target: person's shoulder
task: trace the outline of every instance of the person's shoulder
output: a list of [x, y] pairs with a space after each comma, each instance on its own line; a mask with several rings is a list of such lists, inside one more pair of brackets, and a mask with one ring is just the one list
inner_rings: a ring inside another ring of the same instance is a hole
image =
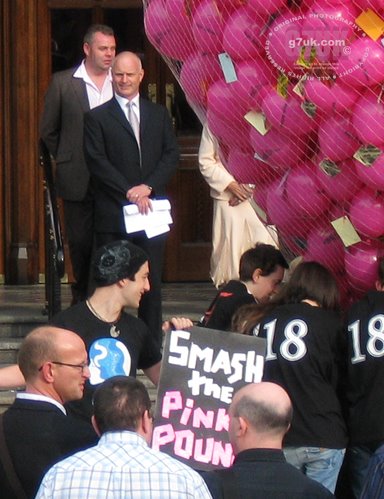
[[75, 66], [67, 69], [55, 72], [52, 76], [52, 80], [58, 82], [62, 81], [64, 82], [69, 81], [73, 78], [75, 73], [79, 66]]
[[225, 293], [232, 292], [241, 292], [248, 293], [246, 285], [242, 282], [238, 280], [229, 280], [221, 289], [220, 287], [219, 293], [223, 293], [223, 296]]
[[144, 321], [140, 318], [135, 316], [128, 312], [124, 311], [122, 311], [121, 316], [121, 320], [125, 322], [126, 324], [130, 326], [146, 332], [147, 330], [149, 331], [148, 327]]
[[160, 115], [164, 115], [168, 116], [168, 112], [167, 108], [163, 105], [156, 103], [153, 102], [145, 98], [141, 97], [140, 98], [140, 112], [146, 112], [155, 114]]
[[78, 443], [77, 448], [81, 447], [85, 443], [89, 446], [96, 444], [98, 440], [98, 437], [91, 424], [69, 414], [63, 417], [56, 418], [56, 430], [61, 433], [64, 439], [70, 441], [71, 439]]
[[186, 464], [185, 464], [173, 457], [159, 450], [149, 449], [152, 456], [159, 466], [167, 469], [176, 475], [179, 474], [186, 475], [193, 479], [197, 481], [202, 482], [203, 480], [199, 473]]
[[379, 312], [384, 313], [384, 292], [380, 291], [372, 290], [365, 294], [363, 297], [356, 301], [350, 306], [347, 314], [348, 320], [354, 320], [357, 318], [361, 318], [365, 316], [368, 316], [372, 313]]
[[85, 118], [88, 117], [92, 117], [96, 118], [100, 116], [100, 117], [104, 117], [107, 112], [108, 114], [111, 110], [115, 110], [119, 108], [119, 104], [118, 103], [114, 97], [111, 98], [111, 99], [98, 106], [97, 106], [90, 110], [85, 113]]
[[54, 315], [50, 320], [50, 325], [58, 327], [63, 327], [67, 325], [67, 319], [77, 318], [84, 315], [84, 311], [88, 310], [86, 302], [82, 301], [63, 310]]

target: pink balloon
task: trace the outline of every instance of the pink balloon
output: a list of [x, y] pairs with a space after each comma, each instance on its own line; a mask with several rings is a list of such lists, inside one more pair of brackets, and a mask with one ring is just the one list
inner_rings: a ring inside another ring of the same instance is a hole
[[244, 110], [259, 110], [265, 89], [267, 84], [272, 88], [273, 83], [275, 83], [274, 75], [270, 67], [259, 57], [255, 57], [253, 60], [249, 60], [238, 63], [236, 67], [237, 81], [230, 84], [233, 92], [240, 103], [244, 103]]
[[330, 205], [330, 201], [317, 182], [315, 166], [310, 163], [304, 163], [291, 170], [288, 175], [286, 186], [287, 199], [294, 208], [298, 216], [316, 217], [325, 212]]
[[181, 85], [191, 105], [206, 105], [207, 91], [212, 82], [218, 79], [223, 74], [217, 58], [209, 54], [193, 53], [183, 64], [179, 76]]
[[145, 31], [150, 42], [165, 56], [182, 61], [186, 59], [195, 49], [191, 31], [191, 24], [189, 18], [181, 13], [182, 3], [180, 0], [176, 3], [177, 0], [172, 0], [174, 9], [179, 9], [175, 14], [173, 19], [170, 18], [164, 0], [152, 0], [146, 10], [144, 16]]
[[276, 173], [273, 168], [267, 165], [263, 162], [255, 158], [253, 152], [245, 152], [236, 148], [231, 148], [228, 158], [227, 168], [238, 181], [242, 183], [250, 183], [259, 185], [266, 182], [270, 183], [276, 175]]
[[[328, 64], [333, 63], [338, 60], [343, 53], [343, 48], [347, 45], [347, 41], [353, 31], [353, 27], [357, 9], [351, 3], [341, 4], [337, 4], [329, 6], [322, 2], [318, 2], [317, 4], [313, 5], [303, 21], [301, 33], [308, 46], [305, 47], [305, 58], [310, 61], [310, 51], [314, 47], [316, 51], [316, 60], [321, 61], [320, 67], [326, 70], [329, 69]], [[323, 63], [327, 63], [326, 67]]]
[[225, 10], [218, 10], [216, 3], [212, 0], [207, 0], [198, 6], [193, 17], [193, 25], [192, 29], [194, 38], [199, 51], [217, 55], [223, 51], [222, 41], [225, 22], [228, 15]]
[[290, 95], [286, 98], [281, 97], [276, 91], [275, 89], [271, 89], [264, 98], [261, 105], [262, 110], [268, 120], [275, 128], [277, 130], [283, 134], [295, 137], [308, 134], [316, 125], [316, 121], [307, 115], [301, 107], [302, 101], [292, 95]]
[[243, 102], [243, 106], [237, 102], [236, 96], [232, 90], [231, 84], [226, 83], [223, 79], [219, 79], [210, 86], [207, 95], [207, 104], [208, 110], [215, 114], [217, 116], [227, 121], [231, 121], [235, 117], [242, 117], [245, 113], [246, 110]]
[[299, 57], [301, 48], [297, 45], [296, 40], [301, 37], [301, 26], [302, 22], [295, 13], [289, 11], [279, 16], [278, 16], [271, 26], [267, 34], [266, 45], [265, 49], [267, 60], [278, 70], [284, 72], [293, 72], [302, 75], [302, 68], [299, 68], [296, 63]]
[[371, 238], [376, 238], [384, 235], [384, 195], [369, 188], [365, 188], [361, 190], [352, 198], [349, 213], [349, 217], [354, 227], [359, 233], [361, 235]]
[[303, 258], [308, 261], [314, 260], [322, 264], [335, 273], [341, 271], [344, 266], [344, 246], [340, 238], [332, 226], [330, 224], [317, 226], [309, 233], [307, 240], [307, 247]]
[[289, 203], [286, 193], [285, 183], [281, 181], [274, 181], [267, 190], [266, 204], [269, 221], [276, 226], [278, 230], [279, 238], [290, 251], [301, 255], [306, 245], [306, 237], [311, 227], [316, 222], [311, 218], [303, 218], [299, 216], [294, 206]]
[[350, 160], [345, 160], [339, 163], [336, 163], [330, 167], [322, 166], [318, 165], [317, 172], [317, 180], [320, 186], [333, 201], [342, 202], [346, 202], [361, 188], [362, 184], [361, 180], [357, 176], [354, 163]]
[[379, 147], [384, 144], [384, 107], [382, 99], [379, 99], [379, 92], [374, 92], [369, 89], [357, 101], [353, 110], [352, 121], [357, 135], [364, 144], [371, 144]]
[[278, 10], [285, 5], [285, 0], [249, 0], [248, 3], [249, 8], [253, 9], [257, 14], [264, 16], [272, 14]]
[[[245, 151], [250, 151], [251, 147], [249, 141], [250, 125], [241, 117], [235, 117], [229, 121], [225, 120], [210, 110], [207, 111], [207, 121], [209, 128], [216, 138], [217, 138], [229, 147], [236, 147], [244, 150]], [[234, 128], [238, 133], [233, 133]]]
[[307, 99], [312, 102], [322, 111], [328, 113], [333, 111], [342, 112], [350, 108], [358, 98], [359, 96], [358, 92], [354, 89], [341, 84], [337, 82], [331, 86], [330, 81], [324, 82], [316, 78], [312, 77], [304, 81], [304, 92]]
[[263, 34], [263, 28], [265, 32], [265, 22], [259, 17], [251, 16], [248, 8], [244, 7], [235, 11], [228, 20], [223, 33], [223, 50], [228, 53], [233, 60], [242, 60], [252, 58], [256, 56], [264, 50], [265, 41], [265, 34]]
[[250, 133], [250, 142], [255, 152], [259, 158], [268, 164], [273, 166], [278, 172], [283, 173], [290, 167], [296, 165], [303, 156], [305, 148], [307, 144], [305, 140], [298, 137], [296, 141], [281, 134], [273, 128], [268, 131], [265, 135], [261, 135], [256, 129], [252, 127]]
[[354, 288], [364, 292], [374, 288], [374, 284], [377, 278], [379, 262], [379, 259], [382, 255], [382, 250], [378, 242], [367, 240], [354, 245], [346, 249], [345, 256], [345, 268], [347, 276], [349, 282]]
[[321, 159], [327, 158], [333, 161], [340, 161], [352, 156], [356, 152], [360, 145], [354, 129], [350, 119], [348, 116], [337, 115], [331, 117], [320, 125], [318, 134], [320, 149], [320, 153]]
[[366, 38], [358, 39], [351, 43], [348, 51], [338, 59], [337, 76], [342, 79], [345, 84], [355, 87], [367, 86], [371, 86], [384, 81], [384, 50], [379, 41], [375, 42], [367, 36]]
[[370, 166], [366, 166], [354, 159], [355, 164], [355, 168], [358, 175], [361, 180], [370, 188], [375, 189], [384, 190], [384, 154], [382, 153]]
[[359, 7], [363, 10], [367, 10], [365, 9], [369, 8], [378, 12], [382, 11], [384, 8], [384, 0], [359, 0]]

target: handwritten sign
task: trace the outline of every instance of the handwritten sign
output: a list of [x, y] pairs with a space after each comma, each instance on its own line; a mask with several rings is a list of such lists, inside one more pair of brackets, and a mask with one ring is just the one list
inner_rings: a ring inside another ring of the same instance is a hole
[[162, 367], [158, 391], [152, 447], [167, 453], [196, 469], [207, 470], [217, 467], [229, 467], [233, 460], [233, 452], [228, 437], [228, 407], [236, 390], [248, 383], [260, 382], [263, 374], [265, 347], [265, 340], [256, 337], [196, 327], [186, 331], [173, 331], [167, 335], [164, 347]]

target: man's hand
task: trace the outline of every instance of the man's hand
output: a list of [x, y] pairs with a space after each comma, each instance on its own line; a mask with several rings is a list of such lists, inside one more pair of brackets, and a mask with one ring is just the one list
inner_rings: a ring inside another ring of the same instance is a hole
[[180, 317], [174, 317], [169, 320], [163, 322], [162, 329], [164, 333], [166, 333], [172, 330], [180, 330], [187, 329], [193, 326], [193, 322], [188, 318]]
[[137, 204], [140, 214], [148, 214], [152, 209], [152, 203], [149, 197], [152, 191], [152, 190], [148, 185], [144, 184], [140, 184], [131, 188], [127, 191], [126, 198], [132, 203]]

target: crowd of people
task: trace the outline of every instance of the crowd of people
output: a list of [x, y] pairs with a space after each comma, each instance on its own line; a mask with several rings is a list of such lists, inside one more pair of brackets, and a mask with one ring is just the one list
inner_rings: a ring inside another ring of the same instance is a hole
[[[281, 282], [287, 263], [275, 247], [261, 243], [244, 253], [249, 268], [256, 266], [250, 273], [269, 281], [261, 285], [264, 295], [242, 294], [232, 310], [233, 321], [224, 330], [266, 338], [265, 364], [262, 383], [245, 386], [235, 393], [229, 408], [229, 437], [236, 459], [229, 469], [197, 473], [168, 456], [150, 449], [152, 426], [151, 407], [146, 389], [134, 377], [140, 367], [156, 385], [160, 379], [161, 351], [144, 321], [124, 311], [125, 307], [138, 308], [141, 298], [150, 289], [148, 257], [142, 249], [125, 239], [104, 245], [96, 252], [92, 268], [96, 288], [88, 300], [74, 305], [53, 317], [50, 325], [38, 328], [27, 335], [19, 351], [18, 364], [0, 370], [0, 388], [25, 386], [2, 417], [3, 438], [0, 442], [0, 485], [5, 497], [79, 497], [85, 490], [92, 491], [92, 497], [155, 497], [157, 489], [160, 497], [283, 497], [290, 498], [319, 497], [360, 498], [380, 497], [384, 464], [381, 406], [383, 340], [384, 258], [380, 263], [377, 286], [342, 316], [337, 283], [330, 271], [319, 263], [303, 261], [296, 266], [288, 280]], [[164, 329], [187, 329], [193, 325], [188, 318], [178, 317], [164, 323]], [[209, 310], [220, 315], [220, 308], [210, 305]], [[269, 264], [262, 258], [266, 254], [271, 258]]]
[[[142, 99], [138, 90], [144, 75], [141, 59], [130, 51], [117, 54], [114, 33], [108, 26], [94, 25], [84, 35], [84, 60], [80, 66], [54, 75], [46, 95], [40, 133], [55, 160], [58, 192], [64, 201], [65, 222], [75, 279], [72, 306], [52, 318], [50, 324], [31, 331], [22, 342], [17, 363], [0, 370], [0, 389], [22, 387], [10, 408], [0, 418], [0, 488], [2, 499], [57, 498], [211, 498], [276, 498], [297, 499], [337, 497], [345, 499], [384, 497], [384, 437], [382, 393], [384, 382], [384, 258], [380, 263], [376, 287], [347, 311], [342, 311], [337, 283], [331, 272], [319, 263], [302, 261], [292, 268], [265, 231], [257, 236], [243, 213], [256, 216], [248, 203], [253, 186], [240, 183], [224, 171], [211, 133], [205, 126], [200, 151], [200, 168], [215, 194], [214, 250], [211, 262], [211, 276], [219, 290], [198, 324], [203, 328], [264, 337], [266, 346], [263, 382], [245, 385], [236, 392], [229, 407], [229, 439], [236, 457], [228, 469], [199, 472], [150, 446], [153, 428], [152, 406], [145, 386], [134, 377], [140, 368], [156, 386], [160, 377], [163, 335], [172, 328], [187, 329], [194, 325], [190, 319], [176, 316], [162, 323], [161, 278], [165, 234], [149, 238], [142, 233], [126, 234], [122, 206], [132, 202], [142, 215], [151, 210], [154, 196], [162, 196], [178, 161], [177, 142], [166, 109]], [[225, 217], [233, 217], [232, 227], [239, 229], [238, 215], [248, 230], [230, 231], [236, 247], [229, 245], [219, 254]], [[125, 309], [138, 309], [138, 318]]]

